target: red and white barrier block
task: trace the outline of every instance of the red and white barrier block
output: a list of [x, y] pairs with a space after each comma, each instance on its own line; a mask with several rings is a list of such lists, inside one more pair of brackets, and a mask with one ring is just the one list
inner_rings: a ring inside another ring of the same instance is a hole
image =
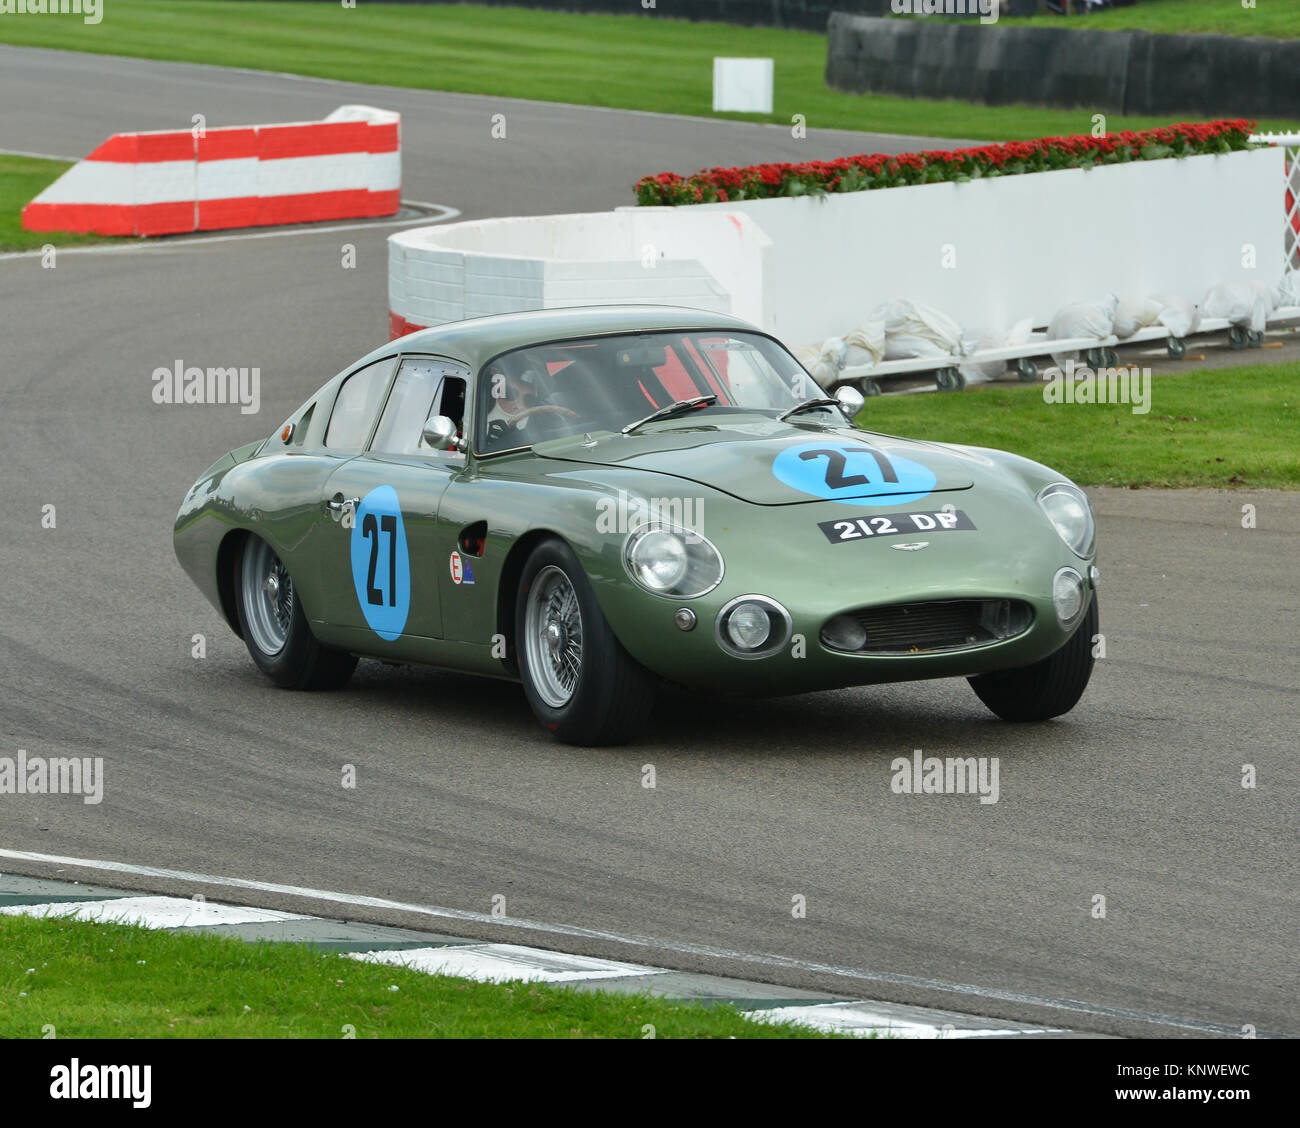
[[66, 231], [107, 235], [151, 235], [389, 215], [400, 209], [400, 114], [365, 106], [343, 106], [323, 121], [114, 135], [55, 181], [22, 210], [22, 227], [32, 231]]

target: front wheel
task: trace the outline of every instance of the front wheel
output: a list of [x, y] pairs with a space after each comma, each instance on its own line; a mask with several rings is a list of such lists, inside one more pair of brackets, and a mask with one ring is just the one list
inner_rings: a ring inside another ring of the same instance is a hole
[[623, 649], [602, 613], [582, 566], [566, 544], [550, 539], [534, 549], [524, 566], [516, 601], [516, 651], [525, 694], [540, 723], [565, 743], [594, 746], [624, 744], [642, 731], [653, 705], [654, 690], [647, 672]]
[[1025, 668], [977, 676], [968, 680], [980, 700], [1002, 720], [1017, 722], [1043, 721], [1066, 713], [1079, 701], [1089, 681], [1094, 662], [1093, 647], [1099, 621], [1097, 598], [1094, 591], [1084, 620], [1064, 646], [1046, 659]]
[[355, 656], [322, 646], [313, 635], [288, 570], [267, 542], [249, 535], [236, 555], [234, 578], [237, 614], [241, 632], [254, 663], [281, 688], [307, 690], [340, 688], [350, 679], [358, 660]]

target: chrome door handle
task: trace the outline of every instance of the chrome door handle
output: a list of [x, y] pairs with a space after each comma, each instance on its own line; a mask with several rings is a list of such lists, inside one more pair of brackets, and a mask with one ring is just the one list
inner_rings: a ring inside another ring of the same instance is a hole
[[343, 499], [341, 495], [337, 495], [334, 499], [328, 500], [327, 505], [332, 517], [336, 520], [349, 513], [355, 513], [357, 507], [360, 503], [360, 498]]

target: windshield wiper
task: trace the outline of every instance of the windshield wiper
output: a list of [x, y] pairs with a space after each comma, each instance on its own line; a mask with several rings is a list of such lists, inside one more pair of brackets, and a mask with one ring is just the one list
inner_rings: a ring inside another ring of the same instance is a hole
[[689, 399], [675, 401], [645, 417], [634, 422], [622, 428], [621, 433], [626, 436], [647, 423], [671, 417], [693, 409], [713, 403], [718, 399], [717, 395], [710, 394]]
[[811, 409], [824, 406], [839, 407], [841, 402], [835, 398], [815, 397], [807, 400], [787, 410], [777, 417], [779, 421], [783, 421], [790, 417]]

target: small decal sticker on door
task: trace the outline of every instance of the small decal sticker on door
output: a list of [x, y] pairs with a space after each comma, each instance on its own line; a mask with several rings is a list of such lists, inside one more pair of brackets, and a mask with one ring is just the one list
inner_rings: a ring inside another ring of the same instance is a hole
[[450, 558], [450, 571], [453, 582], [458, 585], [474, 585], [474, 579], [469, 559], [462, 556], [458, 551], [452, 551]]

